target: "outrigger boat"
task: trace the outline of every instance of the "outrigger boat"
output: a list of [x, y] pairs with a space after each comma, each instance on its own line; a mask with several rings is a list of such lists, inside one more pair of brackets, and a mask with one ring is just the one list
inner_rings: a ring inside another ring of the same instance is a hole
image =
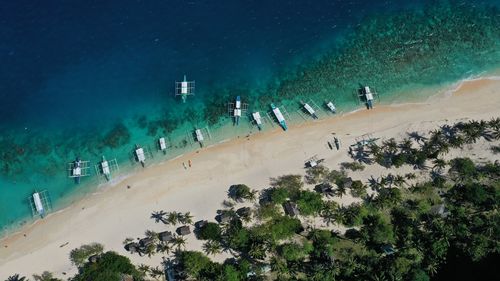
[[78, 157], [73, 161], [69, 163], [68, 164], [68, 175], [70, 178], [74, 178], [75, 182], [75, 183], [79, 184], [80, 182], [81, 177], [85, 177], [90, 175], [90, 172], [89, 161], [83, 161]]
[[282, 128], [286, 131], [287, 129], [287, 125], [285, 120], [281, 112], [278, 107], [277, 107], [272, 103], [271, 102], [271, 107], [273, 112]]
[[196, 129], [195, 132], [196, 137], [196, 141], [200, 143], [200, 147], [201, 145], [203, 148], [203, 144], [204, 138], [202, 132], [200, 129]]
[[312, 119], [318, 119], [317, 115], [316, 114], [314, 109], [307, 103], [305, 103], [301, 101], [301, 103], [306, 111], [314, 118]]
[[327, 103], [326, 101], [326, 105], [331, 112], [335, 114], [336, 112], [336, 108], [332, 101], [328, 101]]
[[373, 109], [374, 95], [378, 94], [374, 92], [367, 86], [363, 86], [359, 91], [360, 100], [361, 99], [364, 101], [367, 108], [368, 109]]
[[118, 163], [117, 163], [116, 159], [108, 160], [103, 155], [101, 159], [101, 160], [95, 167], [96, 174], [99, 176], [103, 176], [107, 181], [111, 180], [112, 173], [117, 172], [119, 169]]
[[34, 209], [38, 215], [42, 218], [45, 216], [45, 209], [42, 202], [41, 196], [39, 192], [35, 192], [32, 196], [33, 197]]
[[240, 96], [237, 96], [236, 99], [234, 111], [234, 121], [237, 126], [239, 124], [239, 120], [241, 116], [242, 112], [241, 105], [241, 100]]
[[166, 153], [167, 145], [166, 146], [166, 141], [164, 137], [160, 137], [162, 138], [159, 138], [158, 143], [160, 150], [164, 153]]
[[137, 161], [140, 162], [143, 168], [145, 167], [145, 159], [146, 161], [144, 150], [143, 148], [136, 144], [135, 148], [135, 153]]
[[188, 95], [194, 95], [195, 89], [195, 81], [187, 81], [186, 75], [184, 75], [184, 80], [180, 82], [176, 82], [175, 85], [176, 85], [175, 90], [175, 95], [180, 95], [183, 102], [184, 103], [185, 103]]
[[252, 113], [252, 116], [259, 130], [262, 130], [262, 121], [261, 116], [259, 112], [256, 112]]

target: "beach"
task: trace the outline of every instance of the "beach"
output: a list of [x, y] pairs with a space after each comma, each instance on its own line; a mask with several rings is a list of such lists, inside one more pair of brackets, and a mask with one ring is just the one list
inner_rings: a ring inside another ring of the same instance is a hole
[[[72, 276], [77, 270], [69, 260], [69, 251], [86, 243], [97, 242], [102, 243], [106, 250], [112, 250], [128, 257], [136, 264], [160, 265], [161, 254], [151, 257], [132, 255], [125, 251], [122, 242], [127, 237], [134, 238], [143, 237], [146, 230], [161, 231], [175, 231], [174, 227], [155, 222], [149, 217], [154, 210], [191, 212], [195, 221], [203, 219], [213, 221], [217, 210], [222, 208], [221, 203], [227, 196], [229, 185], [243, 183], [258, 190], [268, 187], [269, 178], [287, 174], [304, 174], [304, 162], [314, 155], [324, 160], [324, 165], [339, 170], [339, 163], [351, 161], [347, 153], [347, 147], [355, 142], [355, 138], [368, 133], [383, 140], [391, 137], [403, 138], [407, 132], [416, 131], [425, 133], [443, 124], [472, 119], [489, 119], [500, 116], [500, 80], [493, 78], [483, 78], [460, 83], [429, 98], [425, 101], [412, 103], [375, 105], [375, 109], [369, 111], [364, 109], [338, 116], [291, 126], [286, 133], [277, 127], [273, 130], [238, 138], [191, 152], [169, 161], [151, 166], [128, 176], [114, 186], [106, 186], [65, 208], [22, 228], [18, 232], [0, 240], [0, 280], [14, 273], [29, 275], [47, 270], [58, 276]], [[339, 151], [330, 150], [327, 144], [334, 136], [338, 137], [343, 145]], [[201, 249], [201, 243], [189, 234], [187, 249]], [[486, 150], [479, 156], [492, 160], [499, 158]], [[342, 199], [342, 204], [349, 204], [353, 199], [348, 196]], [[193, 165], [184, 169], [183, 164], [190, 161]], [[371, 170], [363, 171], [368, 178]]]

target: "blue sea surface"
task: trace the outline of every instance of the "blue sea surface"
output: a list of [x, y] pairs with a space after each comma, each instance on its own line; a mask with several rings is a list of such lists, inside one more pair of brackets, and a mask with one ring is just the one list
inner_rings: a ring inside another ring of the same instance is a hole
[[[82, 179], [80, 186], [67, 178], [67, 163], [78, 156], [96, 163], [103, 154], [118, 160], [124, 172], [136, 168], [130, 154], [136, 142], [150, 149], [157, 162], [194, 148], [189, 143], [189, 131], [196, 126], [211, 126], [216, 140], [254, 130], [249, 123], [228, 132], [226, 102], [238, 94], [244, 96], [253, 109], [266, 110], [265, 106], [272, 98], [292, 108], [297, 98], [306, 96], [319, 99], [335, 93], [338, 106], [349, 108], [356, 105], [349, 89], [354, 90], [359, 83], [374, 83], [389, 95], [396, 90], [416, 86], [435, 86], [452, 82], [497, 67], [500, 63], [498, 26], [491, 25], [500, 21], [496, 1], [451, 2], [443, 1], [329, 1], [325, 0], [283, 1], [172, 1], [35, 1], [21, 0], [2, 2], [0, 13], [0, 229], [25, 223], [30, 214], [28, 197], [36, 190], [47, 190], [55, 208], [71, 203], [71, 194], [85, 194], [96, 188], [99, 182], [96, 176]], [[474, 24], [474, 29], [484, 33], [481, 38], [447, 38], [445, 32], [437, 41], [429, 40], [419, 45], [404, 36], [416, 33], [399, 24], [407, 19], [416, 21], [409, 27], [418, 30], [419, 24], [438, 31], [443, 22], [459, 29]], [[183, 104], [174, 95], [174, 81], [180, 81], [184, 75], [196, 81], [196, 95]], [[163, 157], [155, 151], [154, 142], [159, 136], [168, 136], [173, 152]], [[368, 74], [368, 68], [388, 78], [384, 81], [355, 75]], [[411, 44], [406, 49], [415, 48], [416, 53], [390, 54], [405, 44]], [[430, 74], [411, 85], [411, 77], [424, 70]], [[412, 56], [422, 56], [420, 68], [410, 69], [415, 64], [408, 60]], [[438, 67], [429, 63], [435, 58], [421, 54], [435, 54]], [[467, 5], [480, 9], [481, 13], [471, 12]], [[369, 61], [366, 71], [356, 69]], [[456, 55], [449, 54], [446, 48], [458, 50]], [[384, 38], [396, 38], [402, 42], [393, 42]], [[309, 85], [317, 78], [320, 84]]]

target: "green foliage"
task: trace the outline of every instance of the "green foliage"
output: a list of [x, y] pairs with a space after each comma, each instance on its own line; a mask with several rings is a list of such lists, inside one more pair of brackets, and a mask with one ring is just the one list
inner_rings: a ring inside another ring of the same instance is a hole
[[208, 271], [210, 267], [211, 267], [213, 263], [208, 257], [204, 255], [200, 252], [194, 251], [182, 251], [177, 254], [177, 258], [182, 271], [190, 277], [195, 279], [199, 278], [204, 271]]
[[33, 275], [33, 279], [36, 281], [61, 281], [63, 280], [53, 277], [52, 273], [48, 271], [44, 271], [43, 273], [39, 275], [35, 274]]
[[132, 276], [135, 281], [145, 280], [143, 274], [138, 271], [128, 258], [111, 251], [100, 255], [95, 263], [88, 262], [81, 268], [79, 273], [73, 277], [72, 281], [86, 281], [90, 280], [95, 281], [120, 281], [122, 274], [127, 274]]
[[329, 169], [322, 165], [317, 165], [319, 166], [316, 166], [306, 170], [305, 181], [308, 184], [318, 184], [324, 181], [326, 177], [330, 172], [329, 173]]
[[350, 192], [353, 197], [359, 197], [357, 198], [363, 197], [367, 195], [366, 187], [360, 180], [356, 180], [355, 182], [354, 180], [350, 188]]
[[355, 203], [350, 205], [346, 207], [343, 207], [339, 209], [340, 215], [339, 214], [340, 219], [340, 223], [344, 225], [349, 227], [361, 225], [363, 221], [363, 218], [368, 215], [369, 211], [368, 210], [364, 205]]
[[347, 169], [353, 171], [362, 171], [366, 168], [365, 167], [362, 163], [356, 162], [345, 162], [341, 163], [342, 168]]
[[104, 245], [97, 243], [92, 243], [90, 244], [82, 245], [81, 247], [73, 249], [70, 253], [70, 259], [72, 263], [78, 267], [80, 267], [84, 265], [90, 256], [102, 253], [104, 249]]
[[292, 199], [295, 195], [303, 187], [304, 183], [302, 181], [302, 176], [298, 175], [285, 175], [277, 178], [271, 178], [271, 187], [278, 188], [282, 188], [286, 189], [289, 193], [289, 195]]
[[450, 173], [456, 177], [457, 178], [461, 179], [472, 178], [475, 176], [476, 172], [476, 168], [472, 160], [468, 158], [456, 158], [450, 161], [450, 163], [451, 168], [450, 169]]
[[306, 190], [302, 190], [299, 194], [296, 200], [296, 202], [300, 211], [301, 215], [307, 216], [319, 214], [323, 207], [323, 203], [321, 195], [315, 192], [313, 192]]
[[394, 241], [392, 225], [384, 219], [380, 214], [374, 213], [375, 214], [370, 214], [363, 218], [363, 225], [360, 231], [362, 236], [365, 238], [368, 244], [377, 249], [384, 244], [393, 243]]
[[242, 184], [238, 184], [236, 185], [232, 185], [229, 190], [229, 196], [233, 199], [238, 201], [244, 199], [253, 201], [255, 198], [255, 191], [253, 191], [246, 185]]
[[285, 260], [290, 261], [298, 261], [304, 259], [309, 253], [313, 251], [313, 247], [312, 244], [306, 241], [303, 245], [301, 245], [297, 243], [286, 243], [280, 246], [278, 251], [279, 253]]
[[221, 236], [221, 229], [219, 225], [219, 224], [213, 222], [209, 222], [200, 228], [198, 234], [198, 238], [204, 240], [212, 240], [216, 241], [220, 240]]
[[281, 204], [285, 203], [290, 196], [290, 191], [284, 188], [274, 188], [269, 191], [270, 200], [272, 203], [281, 205]]

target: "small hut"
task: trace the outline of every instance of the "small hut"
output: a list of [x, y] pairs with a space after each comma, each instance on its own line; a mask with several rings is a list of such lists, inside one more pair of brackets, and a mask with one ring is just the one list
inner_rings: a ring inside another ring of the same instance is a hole
[[288, 201], [284, 203], [284, 209], [287, 215], [294, 217], [299, 215], [299, 211], [296, 203], [289, 201]]
[[168, 231], [163, 231], [165, 232], [162, 232], [158, 234], [159, 236], [159, 240], [163, 242], [168, 242], [172, 240], [173, 240], [174, 237], [173, 236], [172, 232]]
[[190, 228], [189, 226], [185, 225], [186, 226], [182, 226], [178, 228], [177, 229], [177, 233], [182, 236], [187, 235], [191, 233]]
[[346, 189], [351, 188], [351, 187], [353, 183], [353, 181], [351, 177], [346, 177], [348, 178], [344, 178], [342, 181], [342, 186]]
[[208, 225], [208, 221], [206, 220], [201, 220], [195, 223], [195, 227], [198, 229], [200, 229], [206, 225], [207, 223]]
[[219, 215], [218, 215], [217, 219], [219, 222], [220, 223], [227, 223], [231, 221], [231, 216], [227, 213], [223, 213]]
[[91, 255], [88, 259], [89, 262], [92, 263], [96, 263], [98, 261], [99, 257], [99, 255], [97, 254], [93, 255]]
[[130, 242], [132, 243], [129, 243], [125, 245], [125, 249], [132, 254], [133, 254], [137, 252], [138, 252], [138, 244], [134, 242]]
[[154, 243], [153, 239], [148, 237], [141, 239], [139, 242], [140, 247], [142, 248], [146, 248], [150, 245]]

